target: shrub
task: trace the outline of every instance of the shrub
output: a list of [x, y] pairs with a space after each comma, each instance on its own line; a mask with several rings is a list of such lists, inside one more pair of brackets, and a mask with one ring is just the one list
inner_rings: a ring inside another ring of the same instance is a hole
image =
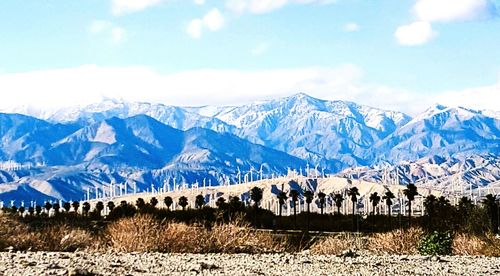
[[447, 231], [448, 232], [441, 232], [435, 231], [431, 233], [424, 236], [420, 242], [418, 248], [420, 254], [425, 255], [451, 255], [452, 251], [453, 238], [451, 232]]
[[370, 237], [369, 242], [369, 248], [373, 251], [377, 253], [402, 254], [415, 254], [418, 252], [417, 248], [419, 241], [422, 237], [423, 233], [422, 229], [418, 228], [411, 228], [407, 229], [400, 229], [385, 233], [377, 233]]
[[453, 240], [452, 251], [454, 255], [464, 255], [468, 256], [477, 255], [482, 255], [484, 251], [486, 246], [486, 242], [481, 238], [475, 235], [461, 233], [455, 236]]
[[250, 228], [248, 224], [239, 224], [235, 223], [223, 224], [216, 224], [210, 230], [204, 227], [182, 223], [159, 221], [151, 215], [146, 215], [142, 214], [133, 217], [121, 219], [109, 225], [106, 236], [113, 250], [120, 252], [153, 252], [176, 253], [252, 253], [281, 252], [285, 250], [285, 245], [277, 241], [268, 233], [259, 232]]
[[348, 250], [355, 250], [366, 249], [366, 240], [362, 238], [358, 235], [348, 235], [343, 235], [327, 237], [319, 241], [312, 245], [310, 249], [311, 253], [315, 254], [328, 255], [339, 255]]
[[93, 243], [94, 238], [89, 232], [69, 225], [64, 223], [58, 223], [41, 226], [35, 229], [30, 228], [29, 226], [20, 222], [13, 218], [6, 216], [0, 216], [0, 250], [3, 250], [11, 246], [16, 250], [58, 251], [69, 252], [84, 249], [88, 249]]
[[500, 257], [500, 238], [497, 236], [490, 233], [488, 233], [484, 236], [485, 246], [480, 254], [482, 255], [494, 257]]
[[162, 236], [160, 225], [155, 219], [148, 215], [139, 215], [128, 218], [123, 218], [109, 225], [107, 231], [107, 235], [110, 244], [114, 250], [121, 252], [139, 252], [158, 251], [160, 246], [158, 238]]

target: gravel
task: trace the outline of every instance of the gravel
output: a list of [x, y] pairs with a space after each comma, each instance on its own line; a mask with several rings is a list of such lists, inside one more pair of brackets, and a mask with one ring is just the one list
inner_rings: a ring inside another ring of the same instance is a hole
[[0, 275], [149, 275], [298, 275], [500, 275], [500, 258], [451, 256], [437, 257], [411, 256], [395, 256], [391, 255], [379, 256], [363, 256], [347, 257], [316, 255], [310, 255], [306, 252], [297, 254], [170, 254], [148, 253], [111, 254], [89, 253], [17, 252], [19, 253], [0, 253]]

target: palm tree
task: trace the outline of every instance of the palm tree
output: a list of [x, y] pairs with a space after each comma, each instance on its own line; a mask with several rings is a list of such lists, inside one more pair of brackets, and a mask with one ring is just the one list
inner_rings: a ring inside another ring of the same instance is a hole
[[158, 202], [157, 198], [156, 197], [152, 197], [150, 200], [150, 205], [154, 208], [157, 206]]
[[254, 203], [254, 207], [257, 208], [258, 208], [259, 204], [261, 201], [263, 197], [263, 189], [258, 187], [253, 187], [250, 191], [250, 197], [251, 199]]
[[279, 215], [281, 218], [282, 214], [282, 208], [288, 198], [287, 194], [285, 192], [281, 191], [282, 192], [279, 192], [277, 196], [279, 203]]
[[201, 195], [197, 195], [195, 199], [195, 207], [199, 209], [200, 209], [206, 204], [205, 199], [205, 197], [204, 196], [200, 194]]
[[386, 191], [386, 192], [382, 198], [385, 202], [385, 203], [388, 208], [388, 215], [390, 218], [391, 214], [391, 207], [393, 203], [392, 200], [393, 198], [394, 200], [395, 196], [391, 191]]
[[84, 216], [88, 216], [88, 214], [90, 210], [91, 207], [89, 203], [88, 202], [84, 202], [82, 206], [82, 211], [84, 215]]
[[115, 205], [113, 201], [109, 201], [107, 204], [107, 205], [109, 212], [112, 212], [115, 207]]
[[181, 206], [184, 211], [186, 209], [184, 208], [188, 205], [188, 201], [187, 197], [183, 196], [181, 196], [178, 201], [179, 206]]
[[40, 205], [36, 205], [35, 207], [35, 211], [38, 217], [40, 215], [42, 211], [42, 207]]
[[466, 225], [469, 218], [474, 207], [472, 200], [467, 197], [463, 196], [459, 201], [457, 210], [459, 215], [465, 223]]
[[425, 198], [423, 204], [425, 210], [425, 214], [430, 218], [434, 217], [436, 214], [437, 200], [436, 196], [430, 194], [426, 197]]
[[164, 199], [164, 203], [168, 210], [170, 210], [171, 207], [173, 203], [173, 199], [169, 196], [166, 196]]
[[310, 213], [310, 204], [312, 203], [314, 196], [314, 194], [310, 191], [308, 190], [304, 192], [304, 197], [307, 204], [307, 213]]
[[326, 194], [322, 192], [319, 192], [317, 196], [318, 196], [319, 202], [321, 213], [322, 216], [323, 214], [324, 207], [326, 200]]
[[60, 204], [58, 203], [54, 203], [52, 207], [53, 208], [56, 215], [59, 214], [60, 208]]
[[146, 204], [145, 203], [144, 199], [142, 198], [138, 198], [136, 201], [136, 206], [138, 210], [143, 210]]
[[50, 209], [52, 209], [52, 207], [53, 207], [51, 203], [47, 201], [47, 203], [46, 201], [44, 207], [46, 210], [48, 215], [50, 213]]
[[463, 196], [465, 197], [460, 198], [458, 205], [458, 210], [460, 215], [467, 217], [468, 217], [468, 215], [473, 208], [474, 206], [472, 200], [467, 197]]
[[64, 202], [63, 204], [63, 208], [67, 214], [70, 210], [71, 208], [71, 203], [69, 202]]
[[226, 199], [222, 197], [219, 197], [216, 202], [216, 206], [220, 209], [223, 209], [225, 207], [226, 203]]
[[409, 225], [411, 224], [411, 220], [412, 202], [418, 194], [417, 187], [413, 184], [408, 184], [406, 189], [403, 190], [403, 194], [407, 197], [408, 201], [408, 220]]
[[335, 195], [334, 193], [333, 201], [334, 201], [337, 208], [337, 214], [340, 215], [340, 209], [342, 206], [343, 200], [344, 202], [344, 198], [341, 193], [336, 193]]
[[352, 203], [353, 209], [352, 214], [355, 215], [356, 208], [357, 202], [357, 196], [360, 196], [359, 191], [357, 187], [352, 187], [347, 191], [347, 195], [350, 196]]
[[299, 194], [298, 190], [292, 189], [289, 194], [292, 199], [293, 203], [294, 213], [295, 226], [296, 226], [297, 214], [297, 210], [296, 210]]
[[78, 201], [74, 201], [72, 202], [72, 206], [73, 208], [75, 213], [77, 213], [79, 208], [80, 204]]
[[486, 210], [491, 222], [492, 230], [494, 234], [498, 234], [498, 228], [499, 224], [498, 219], [498, 205], [496, 195], [489, 194], [488, 193], [482, 201], [482, 203], [486, 208]]
[[19, 207], [18, 211], [21, 216], [23, 215], [25, 211], [25, 207], [24, 206], [20, 206], [22, 207]]
[[238, 196], [233, 196], [235, 197], [230, 197], [229, 201], [229, 205], [232, 210], [239, 211], [243, 209], [244, 208], [243, 204]]
[[95, 212], [98, 218], [99, 217], [100, 217], [102, 212], [104, 209], [104, 203], [102, 201], [98, 201], [100, 202], [97, 202], [95, 208]]
[[375, 192], [370, 195], [369, 199], [372, 204], [373, 209], [372, 213], [373, 215], [375, 214], [375, 210], [379, 203], [380, 203], [381, 197], [377, 194], [379, 193]]

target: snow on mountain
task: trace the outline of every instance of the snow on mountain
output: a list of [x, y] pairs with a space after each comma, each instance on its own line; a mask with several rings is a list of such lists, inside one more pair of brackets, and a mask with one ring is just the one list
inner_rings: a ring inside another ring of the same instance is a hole
[[437, 105], [417, 116], [405, 125], [399, 128], [385, 139], [376, 144], [372, 152], [374, 158], [392, 163], [404, 160], [415, 160], [427, 156], [435, 155], [444, 156], [452, 156], [476, 154], [500, 154], [500, 120], [486, 115], [482, 112], [459, 107], [446, 107]]
[[195, 127], [207, 128], [220, 133], [230, 133], [258, 144], [291, 154], [307, 161], [335, 171], [351, 166], [369, 165], [382, 161], [414, 160], [429, 154], [437, 154], [450, 156], [464, 151], [482, 153], [489, 151], [498, 152], [494, 145], [499, 136], [498, 129], [499, 113], [494, 111], [478, 111], [457, 107], [447, 107], [437, 104], [424, 112], [412, 118], [401, 112], [387, 111], [343, 101], [324, 101], [301, 93], [288, 97], [264, 102], [238, 106], [216, 107], [211, 106], [195, 107], [177, 107], [160, 104], [138, 103], [127, 103], [122, 101], [108, 100], [85, 107], [63, 109], [45, 117], [52, 122], [99, 122], [113, 117], [124, 118], [144, 114], [172, 127], [185, 130]]
[[500, 156], [489, 154], [484, 155], [473, 155], [460, 158], [435, 156], [431, 156], [419, 159], [412, 162], [404, 162], [394, 165], [346, 169], [337, 175], [352, 178], [359, 178], [366, 181], [370, 181], [387, 184], [405, 184], [414, 183], [418, 186], [424, 188], [428, 187], [446, 190], [450, 192], [454, 191], [458, 192], [463, 190], [468, 192], [470, 188], [474, 189], [488, 187], [494, 183], [500, 184]]
[[265, 102], [239, 106], [217, 107], [208, 106], [198, 107], [177, 107], [160, 104], [138, 103], [127, 103], [122, 101], [110, 100], [84, 107], [65, 108], [43, 118], [53, 122], [99, 122], [113, 117], [126, 118], [141, 114], [147, 115], [167, 125], [183, 130], [198, 127], [209, 129], [222, 133], [228, 132], [255, 143], [286, 152], [313, 163], [335, 170], [353, 165], [369, 164], [370, 160], [366, 159], [366, 153], [372, 145], [384, 138], [409, 121], [411, 117], [399, 112], [387, 111], [360, 105], [350, 102], [320, 100], [301, 93], [289, 97]]
[[379, 141], [410, 120], [410, 117], [402, 113], [381, 110], [342, 101], [328, 101], [316, 99], [305, 94], [298, 94], [294, 96], [262, 103], [222, 109], [214, 117], [236, 127], [237, 131], [235, 134], [251, 141], [293, 154], [299, 157], [317, 162], [332, 169], [339, 169], [337, 160], [342, 162], [346, 166], [370, 163], [364, 157], [366, 151], [375, 143]]
[[52, 136], [39, 136], [31, 141], [25, 138], [33, 133], [41, 133], [63, 126], [58, 124], [53, 124], [25, 116], [4, 114], [0, 123], [0, 131], [1, 139], [14, 146], [29, 141], [27, 145], [40, 150], [27, 152], [23, 147], [8, 147], [8, 152], [1, 148], [0, 155], [9, 157], [11, 161], [21, 164], [35, 160], [46, 165], [39, 168], [29, 169], [27, 174], [21, 174], [16, 170], [0, 170], [0, 192], [28, 200], [35, 198], [60, 198], [67, 199], [82, 195], [86, 188], [93, 189], [108, 183], [119, 175], [117, 180], [135, 182], [145, 189], [153, 182], [161, 186], [169, 178], [192, 182], [207, 179], [215, 184], [231, 180], [234, 182], [238, 171], [247, 172], [261, 167], [266, 175], [286, 173], [288, 168], [305, 167], [305, 162], [285, 153], [254, 144], [228, 133], [222, 134], [204, 128], [195, 128], [185, 131], [175, 129], [145, 115], [139, 115], [125, 119], [113, 118], [89, 124], [75, 130], [73, 125], [67, 125], [65, 138], [62, 131]]
[[448, 160], [466, 161], [484, 169], [474, 181], [478, 186], [496, 179], [496, 165], [470, 157], [488, 154], [498, 156], [500, 152], [500, 114], [495, 111], [478, 111], [464, 108], [435, 105], [413, 118], [399, 112], [382, 110], [345, 101], [324, 101], [302, 93], [285, 98], [239, 106], [215, 107], [180, 107], [146, 103], [128, 103], [121, 101], [108, 100], [85, 107], [66, 108], [53, 112], [36, 111], [46, 121], [18, 114], [0, 114], [0, 161], [12, 160], [19, 163], [46, 164], [36, 172], [31, 170], [24, 175], [0, 170], [0, 193], [52, 198], [81, 196], [82, 191], [114, 180], [134, 183], [145, 189], [152, 183], [159, 185], [166, 182], [173, 186], [173, 179], [192, 182], [204, 179], [217, 183], [234, 181], [239, 169], [247, 173], [261, 168], [268, 173], [285, 173], [288, 167], [294, 168], [305, 167], [306, 162], [334, 172], [353, 166], [371, 166], [383, 164], [398, 164], [402, 161], [429, 159], [423, 163], [414, 162], [398, 169], [402, 179], [415, 182], [423, 175], [451, 175], [452, 166], [440, 166]]

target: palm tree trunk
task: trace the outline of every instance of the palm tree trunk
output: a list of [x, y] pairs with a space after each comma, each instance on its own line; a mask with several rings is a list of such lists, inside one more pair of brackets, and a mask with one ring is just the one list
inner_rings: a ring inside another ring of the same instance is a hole
[[323, 207], [324, 209], [323, 204], [321, 204], [320, 207], [321, 211], [321, 215], [323, 215]]
[[409, 211], [408, 209], [408, 224], [410, 228], [411, 226], [411, 212], [412, 210], [411, 205], [412, 201], [410, 199], [408, 202]]
[[282, 217], [282, 206], [280, 203], [279, 210], [279, 217]]
[[296, 206], [296, 202], [294, 202], [294, 223], [296, 229], [297, 226], [297, 219]]
[[310, 205], [308, 202], [307, 207], [307, 231], [309, 231], [310, 221]]
[[340, 208], [342, 207], [337, 207], [337, 214], [340, 215]]

